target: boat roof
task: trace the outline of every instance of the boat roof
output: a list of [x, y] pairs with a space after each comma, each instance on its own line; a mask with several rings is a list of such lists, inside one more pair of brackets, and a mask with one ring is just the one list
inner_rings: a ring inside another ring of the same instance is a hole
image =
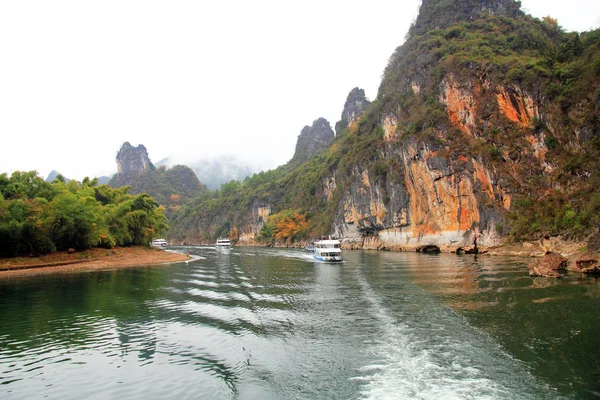
[[316, 243], [330, 243], [332, 244], [336, 243], [340, 243], [340, 240], [336, 239], [319, 239], [314, 242]]

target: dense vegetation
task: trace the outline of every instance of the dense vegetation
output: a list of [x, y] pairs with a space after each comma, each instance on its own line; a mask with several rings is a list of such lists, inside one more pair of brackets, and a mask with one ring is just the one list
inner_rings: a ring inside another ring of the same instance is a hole
[[47, 183], [34, 172], [15, 172], [9, 177], [5, 174], [0, 174], [0, 256], [5, 257], [24, 255], [37, 255], [70, 248], [85, 249], [92, 247], [102, 247], [111, 248], [117, 246], [148, 245], [152, 238], [167, 231], [168, 225], [161, 209], [156, 201], [146, 194], [142, 194], [135, 196], [128, 194], [129, 187], [114, 189], [104, 185], [98, 186], [96, 178], [92, 180], [85, 178], [82, 182], [72, 181], [66, 183], [60, 176], [53, 183]]

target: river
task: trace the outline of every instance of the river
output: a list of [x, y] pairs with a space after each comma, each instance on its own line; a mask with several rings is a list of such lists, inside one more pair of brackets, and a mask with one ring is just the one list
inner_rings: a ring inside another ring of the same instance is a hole
[[310, 255], [298, 250], [237, 247], [219, 251], [209, 247], [179, 248], [197, 257], [193, 262], [121, 270], [12, 279], [0, 282], [0, 399], [19, 399], [315, 399], [600, 399], [600, 284], [596, 279], [570, 276], [560, 280], [528, 277], [525, 258], [346, 251], [343, 264], [314, 263]]

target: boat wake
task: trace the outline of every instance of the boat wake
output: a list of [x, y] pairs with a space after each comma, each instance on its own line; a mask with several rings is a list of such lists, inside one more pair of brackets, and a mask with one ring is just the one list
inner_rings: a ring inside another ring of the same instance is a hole
[[410, 293], [411, 301], [415, 302], [415, 297], [422, 296], [418, 301], [435, 305], [425, 306], [418, 312], [408, 311], [393, 316], [383, 302], [360, 273], [358, 279], [365, 298], [370, 304], [382, 332], [379, 338], [368, 343], [371, 362], [361, 367], [353, 380], [361, 383], [360, 397], [367, 399], [522, 399], [549, 398], [547, 388], [540, 385], [520, 362], [512, 358], [485, 334], [474, 329], [460, 316], [439, 304], [425, 293]]

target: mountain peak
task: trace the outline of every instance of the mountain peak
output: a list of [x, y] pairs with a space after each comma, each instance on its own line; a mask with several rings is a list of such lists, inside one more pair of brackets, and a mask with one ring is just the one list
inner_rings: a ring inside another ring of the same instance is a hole
[[302, 163], [308, 160], [328, 147], [329, 143], [334, 136], [334, 133], [328, 121], [322, 117], [313, 122], [312, 126], [305, 126], [298, 137], [296, 148], [292, 161]]
[[515, 17], [521, 13], [521, 1], [508, 0], [423, 0], [415, 24], [411, 29], [410, 34], [417, 33], [424, 33], [430, 30], [443, 29], [458, 22], [475, 20], [483, 15], [502, 15], [510, 17]]
[[370, 101], [366, 98], [364, 90], [356, 87], [348, 94], [342, 115], [342, 120], [350, 124], [356, 121], [369, 105]]
[[116, 161], [118, 174], [138, 174], [148, 170], [153, 170], [155, 167], [150, 160], [145, 146], [141, 144], [134, 148], [129, 142], [125, 142], [117, 154]]

